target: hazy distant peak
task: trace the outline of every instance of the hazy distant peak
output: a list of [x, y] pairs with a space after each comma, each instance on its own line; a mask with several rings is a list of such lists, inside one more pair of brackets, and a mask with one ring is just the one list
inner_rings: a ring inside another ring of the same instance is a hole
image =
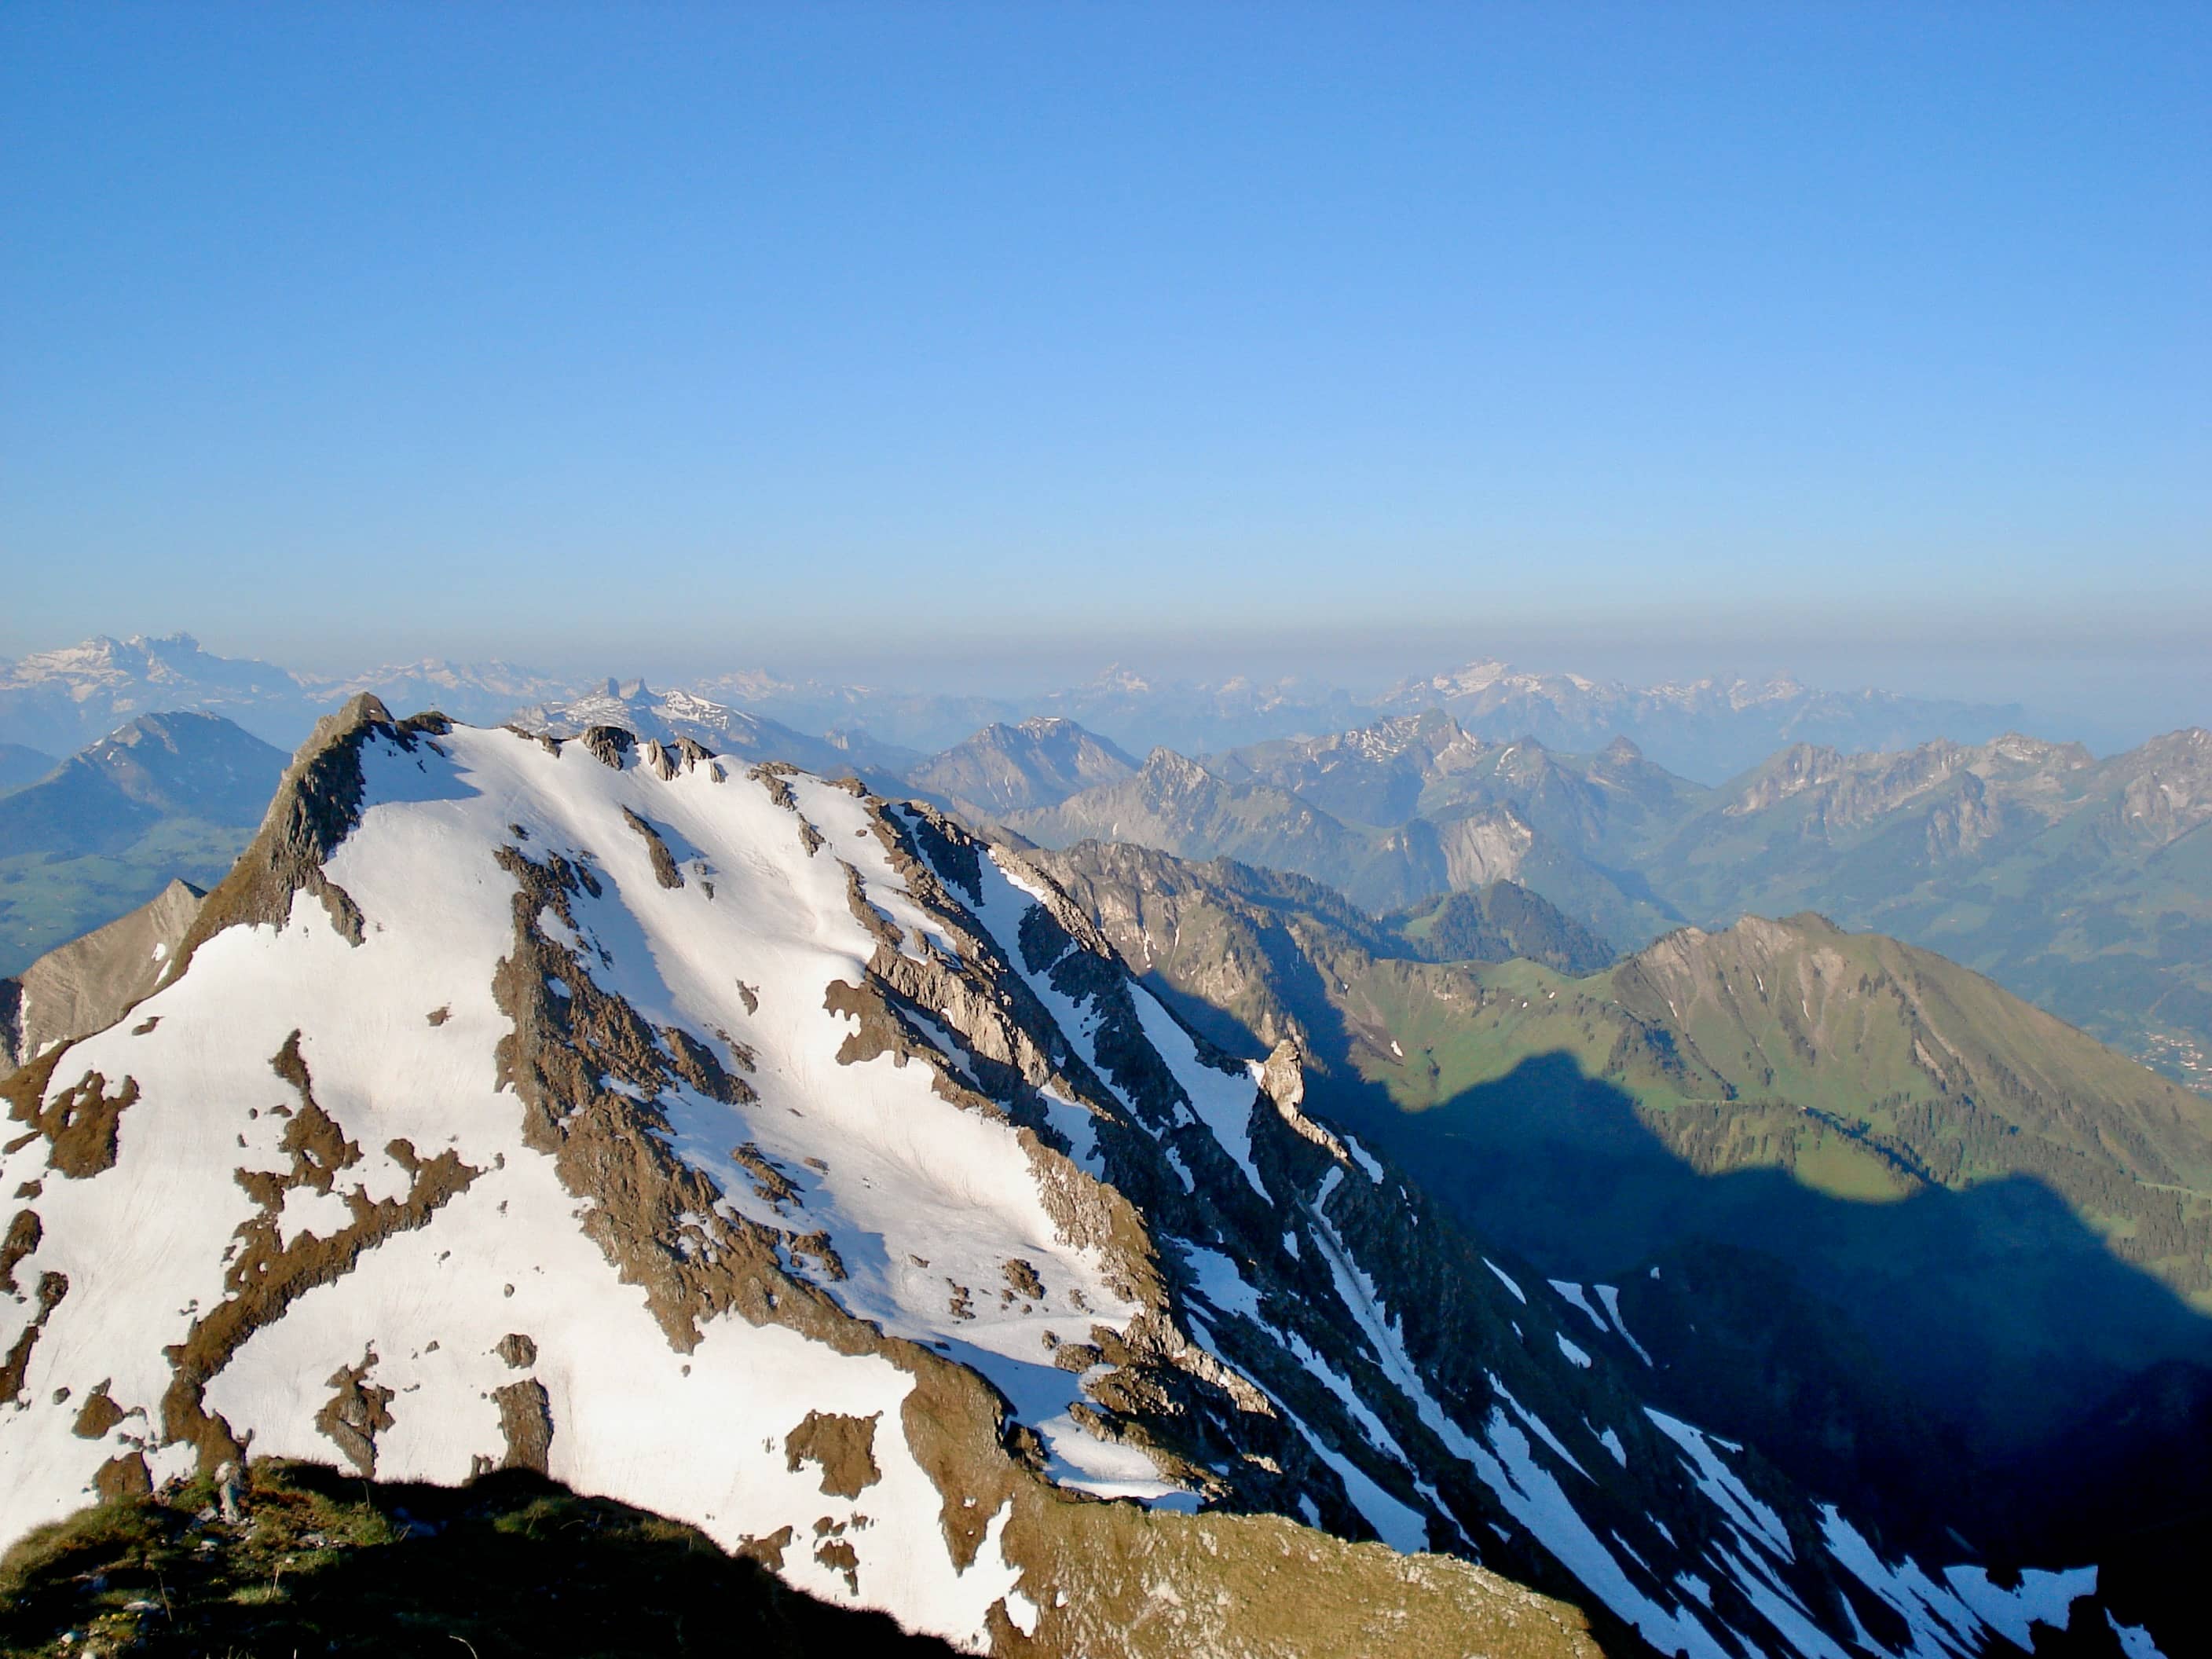
[[1149, 694], [1154, 688], [1141, 676], [1116, 664], [1108, 666], [1081, 689], [1091, 692], [1113, 692], [1133, 695]]
[[0, 685], [27, 686], [60, 681], [89, 686], [113, 684], [133, 678], [206, 680], [225, 684], [284, 683], [292, 678], [283, 671], [261, 662], [221, 658], [205, 651], [193, 636], [181, 632], [165, 636], [135, 635], [122, 641], [106, 635], [94, 635], [75, 645], [33, 653], [0, 668]]
[[994, 722], [908, 772], [907, 780], [915, 787], [951, 803], [972, 817], [995, 822], [1013, 812], [1053, 806], [1080, 791], [1119, 783], [1138, 772], [1137, 763], [1120, 748], [1071, 720], [1057, 716], [1031, 716], [1016, 723]]
[[1176, 783], [1191, 787], [1214, 781], [1213, 775], [1198, 762], [1173, 750], [1162, 746], [1154, 748], [1147, 756], [1141, 769], [1146, 779]]
[[517, 712], [511, 723], [524, 730], [558, 737], [573, 737], [594, 726], [611, 726], [666, 744], [684, 737], [712, 751], [750, 762], [782, 761], [833, 775], [848, 775], [859, 768], [902, 768], [913, 761], [913, 755], [876, 742], [862, 731], [848, 727], [833, 738], [810, 735], [764, 716], [737, 709], [686, 689], [653, 690], [642, 679], [607, 679], [588, 695], [545, 702]]

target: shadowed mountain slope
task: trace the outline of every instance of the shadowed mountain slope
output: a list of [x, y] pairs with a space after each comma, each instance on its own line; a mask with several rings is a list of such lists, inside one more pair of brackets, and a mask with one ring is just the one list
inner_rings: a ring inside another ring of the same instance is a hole
[[[1673, 935], [1600, 975], [1572, 979], [1527, 962], [1457, 967], [1389, 958], [1328, 905], [1258, 907], [1199, 868], [1128, 849], [1084, 848], [1038, 858], [1091, 912], [1125, 958], [1220, 1042], [1297, 1040], [1318, 1107], [1394, 1155], [1485, 1234], [1565, 1278], [1612, 1278], [1665, 1398], [1763, 1446], [1808, 1485], [1853, 1496], [1900, 1528], [1934, 1516], [1982, 1543], [2030, 1553], [2087, 1549], [2097, 1528], [2063, 1492], [2095, 1480], [2118, 1401], [2159, 1375], [2212, 1379], [2212, 1107], [1954, 963], [1887, 939], [1844, 933], [1815, 916]], [[2212, 1498], [2179, 1474], [2149, 1486], [2141, 1524], [2178, 1524]], [[2172, 1407], [2110, 1454], [2147, 1467], [2156, 1424], [2195, 1420]]]
[[258, 824], [284, 763], [284, 755], [225, 719], [204, 713], [144, 715], [69, 760], [34, 784], [0, 797], [0, 974], [20, 974], [37, 957], [149, 901], [177, 878], [207, 887], [221, 879]]
[[43, 751], [17, 744], [0, 743], [0, 793], [14, 790], [33, 781], [45, 775], [58, 764], [53, 757]]

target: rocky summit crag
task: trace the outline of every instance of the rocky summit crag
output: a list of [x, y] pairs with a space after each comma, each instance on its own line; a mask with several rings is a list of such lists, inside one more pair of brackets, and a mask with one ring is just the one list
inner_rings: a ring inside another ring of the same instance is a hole
[[596, 726], [567, 740], [389, 714], [368, 698], [327, 722], [292, 764], [252, 848], [197, 910], [150, 993], [104, 1030], [48, 1050], [8, 1080], [0, 1338], [0, 1528], [12, 1538], [98, 1498], [166, 1491], [265, 1455], [338, 1463], [374, 1479], [454, 1484], [508, 1466], [682, 1521], [830, 1602], [877, 1607], [963, 1649], [1007, 1653], [1595, 1653], [1966, 1655], [2112, 1628], [2086, 1561], [1997, 1572], [1962, 1555], [1916, 1561], [1874, 1527], [1656, 1404], [1623, 1287], [1547, 1279], [1518, 1257], [1482, 1249], [1403, 1174], [1308, 1111], [1297, 1049], [1233, 1058], [1181, 1024], [1034, 860], [864, 787]]

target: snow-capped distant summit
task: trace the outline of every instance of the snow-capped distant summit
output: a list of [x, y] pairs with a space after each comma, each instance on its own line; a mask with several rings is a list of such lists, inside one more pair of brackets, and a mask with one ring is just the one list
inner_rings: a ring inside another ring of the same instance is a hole
[[434, 658], [343, 675], [301, 674], [259, 660], [226, 658], [206, 650], [193, 635], [180, 632], [164, 636], [95, 637], [74, 646], [32, 653], [0, 667], [0, 739], [59, 754], [80, 749], [142, 714], [183, 711], [218, 713], [287, 751], [298, 744], [318, 719], [352, 696], [367, 691], [404, 708], [438, 708], [457, 719], [492, 723], [521, 705], [562, 694], [568, 683], [498, 661], [469, 665]]
[[[2021, 709], [1903, 697], [1871, 690], [1847, 694], [1812, 690], [1790, 677], [1704, 678], [1639, 688], [1570, 673], [1534, 673], [1487, 658], [1404, 683], [1378, 702], [1310, 678], [1168, 681], [1117, 664], [1082, 684], [1016, 696], [890, 690], [860, 683], [787, 678], [757, 666], [686, 679], [693, 696], [798, 734], [839, 733], [836, 763], [815, 749], [811, 762], [894, 770], [965, 741], [984, 727], [1041, 716], [1068, 719], [1131, 755], [1162, 746], [1201, 755], [1256, 743], [1344, 732], [1390, 715], [1444, 708], [1474, 737], [1507, 742], [1527, 735], [1563, 752], [1594, 752], [1617, 734], [1632, 738], [1656, 764], [1710, 783], [1734, 775], [1789, 742], [1813, 742], [1850, 752], [1899, 749], [1938, 738], [1978, 743], [2024, 721]], [[472, 663], [432, 658], [345, 674], [293, 672], [265, 663], [221, 658], [180, 633], [161, 638], [95, 639], [0, 665], [0, 739], [53, 755], [71, 752], [137, 714], [180, 708], [220, 712], [279, 747], [293, 747], [319, 716], [353, 694], [374, 693], [394, 706], [435, 709], [477, 724], [597, 696], [624, 700], [637, 683], [590, 686], [497, 659]]]
[[475, 724], [495, 724], [520, 708], [565, 696], [574, 689], [573, 682], [495, 659], [465, 664], [441, 658], [426, 658], [410, 663], [384, 665], [352, 676], [301, 676], [301, 683], [325, 712], [362, 693], [374, 695], [391, 707], [435, 708], [455, 720]]
[[1813, 690], [1787, 673], [1753, 681], [1739, 676], [1713, 677], [1640, 687], [1574, 674], [1526, 672], [1490, 658], [1447, 672], [1401, 682], [1382, 700], [1385, 711], [1445, 708], [1473, 735], [1504, 742], [1527, 736], [1563, 752], [1593, 752], [1616, 737], [1630, 738], [1655, 763], [1687, 777], [1714, 783], [1735, 775], [1790, 742], [1814, 742], [1849, 752], [1898, 749], [1940, 737], [1966, 743], [1985, 741], [2022, 720], [2021, 708], [1911, 697], [1869, 689], [1845, 694]]
[[79, 750], [142, 714], [184, 710], [220, 713], [264, 737], [272, 726], [288, 732], [283, 746], [289, 747], [306, 729], [289, 730], [306, 709], [301, 687], [288, 672], [263, 662], [224, 658], [206, 651], [193, 636], [181, 632], [165, 636], [94, 637], [73, 646], [39, 652], [0, 665], [0, 741], [21, 744], [55, 755]]
[[514, 725], [558, 737], [575, 736], [594, 726], [619, 727], [638, 736], [670, 743], [681, 737], [750, 762], [779, 761], [831, 775], [845, 775], [855, 770], [882, 770], [912, 763], [918, 757], [869, 740], [865, 732], [848, 731], [835, 739], [811, 736], [763, 716], [732, 708], [684, 690], [654, 690], [641, 677], [625, 680], [610, 678], [588, 693], [522, 709], [513, 715]]

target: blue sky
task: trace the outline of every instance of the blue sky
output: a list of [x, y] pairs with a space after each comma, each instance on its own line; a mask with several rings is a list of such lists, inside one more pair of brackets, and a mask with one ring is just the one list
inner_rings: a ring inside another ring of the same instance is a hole
[[2212, 703], [2212, 9], [2197, 6], [1051, 6], [130, 8], [15, 3], [0, 12], [0, 556], [9, 567], [0, 654], [104, 631], [191, 627], [217, 649], [333, 665], [433, 651], [570, 665], [984, 662], [1441, 660], [1496, 649], [1561, 665], [1794, 665], [1831, 681], [2016, 676], [2043, 657], [2130, 663]]

